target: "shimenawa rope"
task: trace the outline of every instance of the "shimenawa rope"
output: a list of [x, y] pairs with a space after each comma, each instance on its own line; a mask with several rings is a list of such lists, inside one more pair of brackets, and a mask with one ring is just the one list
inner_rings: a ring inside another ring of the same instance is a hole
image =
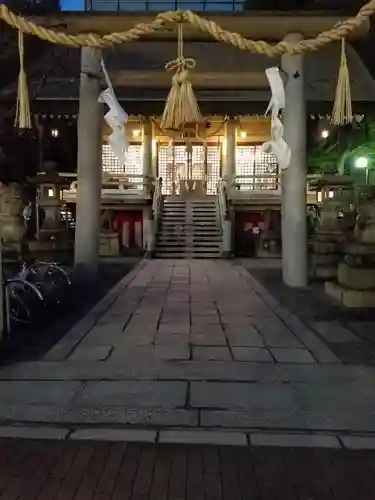
[[178, 130], [189, 124], [197, 124], [203, 120], [189, 77], [189, 69], [193, 69], [196, 65], [195, 59], [189, 58], [185, 58], [183, 52], [183, 26], [181, 22], [178, 25], [178, 53], [177, 58], [167, 63], [165, 67], [167, 71], [174, 71], [175, 73], [172, 79], [172, 86], [168, 96], [166, 102], [161, 124], [161, 127], [170, 130]]
[[36, 24], [21, 16], [17, 16], [4, 5], [0, 5], [0, 18], [10, 25], [26, 34], [30, 34], [52, 43], [80, 47], [104, 48], [114, 45], [137, 40], [144, 36], [163, 29], [169, 24], [176, 24], [182, 21], [190, 23], [194, 28], [210, 34], [216, 40], [231, 44], [239, 49], [272, 57], [284, 54], [300, 54], [304, 52], [315, 51], [327, 44], [334, 41], [339, 41], [347, 36], [375, 13], [375, 0], [371, 0], [358, 11], [356, 16], [349, 18], [330, 30], [320, 33], [316, 38], [304, 40], [296, 43], [280, 42], [274, 45], [260, 40], [256, 41], [247, 39], [236, 33], [226, 31], [213, 21], [205, 19], [190, 11], [171, 11], [158, 14], [154, 21], [146, 24], [142, 23], [135, 26], [127, 31], [109, 34], [102, 37], [98, 35], [87, 33], [76, 35], [55, 31]]

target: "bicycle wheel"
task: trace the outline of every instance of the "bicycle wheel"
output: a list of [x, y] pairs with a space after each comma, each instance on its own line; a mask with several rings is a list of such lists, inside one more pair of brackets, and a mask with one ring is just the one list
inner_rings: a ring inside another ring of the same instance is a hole
[[7, 303], [7, 311], [11, 323], [26, 324], [32, 324], [38, 317], [43, 307], [43, 297], [36, 287], [26, 281], [18, 279], [7, 280], [6, 285]]

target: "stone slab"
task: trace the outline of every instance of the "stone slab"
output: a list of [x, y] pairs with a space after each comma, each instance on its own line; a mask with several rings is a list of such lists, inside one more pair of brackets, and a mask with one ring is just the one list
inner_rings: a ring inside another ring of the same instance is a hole
[[293, 408], [294, 396], [290, 387], [282, 384], [270, 384], [266, 386], [262, 384], [231, 383], [209, 382], [192, 382], [190, 388], [190, 405], [194, 408], [209, 408], [238, 409], [250, 409], [258, 407], [271, 409], [277, 411], [280, 409]]
[[355, 450], [375, 450], [375, 436], [340, 436], [341, 442], [343, 443], [344, 447]]
[[83, 440], [113, 442], [140, 442], [155, 443], [157, 436], [157, 432], [153, 430], [139, 429], [124, 429], [102, 428], [86, 428], [75, 430], [69, 435], [69, 440]]
[[170, 408], [183, 407], [186, 401], [187, 391], [187, 384], [183, 382], [151, 381], [96, 381], [87, 383], [75, 400], [76, 406], [112, 406], [147, 407], [165, 407]]
[[107, 346], [103, 346], [81, 347], [77, 347], [69, 357], [69, 361], [103, 361], [109, 357], [113, 348], [112, 346]]
[[179, 444], [202, 445], [240, 446], [246, 446], [248, 445], [246, 433], [234, 432], [197, 431], [174, 430], [170, 430], [166, 431], [161, 431], [157, 442], [167, 444]]
[[255, 347], [233, 347], [231, 348], [233, 356], [236, 361], [242, 361], [263, 362], [267, 362], [272, 363], [275, 361], [271, 355], [269, 350], [265, 348]]
[[4, 405], [0, 404], [0, 421], [6, 421], [12, 423], [33, 424], [42, 422], [50, 424], [57, 424], [73, 426], [78, 425], [100, 425], [104, 426], [111, 425], [117, 426], [128, 425], [140, 426], [183, 427], [196, 427], [198, 424], [198, 412], [193, 410], [145, 407], [103, 406], [82, 407], [64, 406], [42, 405]]
[[226, 346], [227, 344], [226, 339], [223, 335], [210, 332], [206, 334], [196, 333], [191, 333], [190, 338], [191, 344], [197, 346]]
[[324, 385], [329, 381], [334, 387], [349, 386], [371, 387], [373, 380], [373, 368], [366, 366], [343, 365], [293, 364], [272, 364], [256, 363], [246, 364], [234, 361], [230, 363], [223, 361], [203, 361], [189, 360], [172, 363], [162, 360], [150, 360], [146, 363], [140, 363], [138, 357], [131, 356], [127, 358], [125, 363], [123, 358], [111, 359], [104, 363], [90, 362], [47, 362], [43, 361], [29, 362], [24, 362], [0, 368], [0, 381], [24, 380], [57, 381], [122, 380], [152, 379], [171, 380], [223, 380], [238, 382], [280, 383], [298, 382]]
[[311, 325], [320, 335], [322, 335], [327, 342], [335, 343], [350, 342], [358, 342], [361, 340], [348, 329], [342, 326], [339, 322], [335, 321], [331, 321], [327, 322], [312, 322]]
[[190, 350], [188, 345], [155, 345], [155, 351], [154, 355], [156, 359], [163, 360], [187, 360], [191, 357]]
[[82, 387], [81, 382], [47, 381], [6, 381], [0, 382], [0, 403], [4, 405], [7, 404], [27, 404], [31, 405], [36, 404], [69, 404]]
[[159, 325], [158, 332], [160, 334], [189, 334], [190, 330], [190, 324], [188, 323], [183, 323], [181, 320], [181, 323], [170, 324], [168, 323], [162, 323]]
[[313, 357], [310, 352], [305, 349], [299, 349], [277, 348], [270, 348], [270, 350], [277, 362], [284, 363], [317, 363]]
[[70, 431], [69, 429], [56, 427], [34, 426], [7, 425], [9, 426], [0, 426], [0, 438], [25, 439], [62, 440], [66, 439]]
[[216, 346], [193, 346], [192, 353], [193, 359], [198, 360], [207, 360], [214, 361], [218, 360], [219, 361], [226, 360], [230, 361], [232, 359], [231, 354], [228, 347]]
[[247, 331], [235, 331], [227, 330], [226, 333], [228, 340], [229, 344], [234, 347], [264, 347], [264, 341], [262, 336], [253, 329]]
[[305, 433], [295, 434], [282, 433], [284, 434], [268, 433], [251, 433], [249, 436], [251, 446], [270, 446], [274, 447], [303, 448], [334, 448], [336, 449], [341, 448], [341, 444], [336, 436], [319, 434], [309, 434]]
[[338, 435], [345, 432], [372, 433], [375, 425], [375, 419], [373, 415], [362, 414], [359, 412], [353, 412], [353, 409], [346, 410], [330, 408], [328, 409], [305, 409], [295, 404], [294, 407], [288, 410], [281, 408], [277, 408], [271, 409], [267, 408], [255, 407], [250, 410], [229, 410], [203, 409], [200, 413], [200, 425], [209, 428], [243, 429], [286, 430], [294, 432], [296, 429], [319, 433], [328, 432]]

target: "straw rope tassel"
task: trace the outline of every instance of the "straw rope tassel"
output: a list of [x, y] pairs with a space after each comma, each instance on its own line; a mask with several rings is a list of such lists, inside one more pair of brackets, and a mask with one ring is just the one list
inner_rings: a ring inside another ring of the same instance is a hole
[[172, 87], [167, 98], [162, 119], [161, 127], [170, 130], [177, 130], [182, 128], [186, 125], [199, 123], [203, 120], [189, 77], [189, 69], [193, 69], [196, 65], [195, 60], [190, 58], [184, 58], [183, 53], [183, 30], [182, 23], [178, 24], [178, 55], [176, 59], [167, 63], [165, 67], [167, 71], [174, 71], [175, 73], [172, 79]]
[[344, 37], [341, 42], [342, 44], [340, 66], [335, 98], [331, 121], [335, 125], [344, 125], [352, 122], [353, 120], [351, 96], [350, 79], [347, 61], [345, 43]]
[[19, 126], [18, 127], [22, 129], [31, 129], [31, 119], [29, 97], [27, 83], [26, 73], [24, 67], [24, 37], [23, 32], [19, 29], [18, 35], [19, 57], [20, 63], [20, 67], [18, 85], [18, 91], [16, 112], [15, 121], [15, 127]]

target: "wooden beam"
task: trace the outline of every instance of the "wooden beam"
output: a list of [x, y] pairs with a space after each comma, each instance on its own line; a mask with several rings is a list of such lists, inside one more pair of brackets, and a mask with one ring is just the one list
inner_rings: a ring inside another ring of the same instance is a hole
[[[266, 89], [269, 87], [265, 73], [257, 72], [230, 72], [206, 72], [192, 71], [190, 74], [191, 81], [194, 87], [204, 89], [234, 89], [238, 90], [255, 89]], [[165, 71], [162, 72], [153, 70], [147, 71], [130, 71], [125, 70], [121, 71], [116, 71], [111, 73], [112, 83], [117, 87], [148, 88], [169, 89], [171, 85], [172, 74]]]
[[[296, 14], [283, 12], [275, 13], [273, 10], [272, 14], [264, 12], [248, 12], [221, 14], [204, 13], [202, 16], [214, 21], [224, 29], [255, 40], [260, 39], [279, 41], [289, 32], [300, 32], [307, 38], [314, 38], [317, 34], [330, 29], [336, 24], [342, 21], [342, 16], [332, 15], [328, 13], [310, 12]], [[67, 13], [51, 14], [41, 17], [36, 16], [31, 19], [35, 23], [58, 30], [73, 33], [96, 33], [102, 35], [114, 32], [123, 32], [140, 23], [149, 23], [156, 17], [157, 13], [127, 13], [123, 12], [103, 13], [82, 12], [78, 13]], [[185, 39], [203, 40], [212, 39], [209, 35], [194, 29], [191, 25], [186, 25], [184, 32]], [[175, 26], [169, 26], [163, 31], [147, 37], [148, 40], [168, 40], [176, 38]], [[361, 26], [352, 32], [350, 38], [355, 39], [363, 37], [369, 33], [370, 23], [366, 20]]]

